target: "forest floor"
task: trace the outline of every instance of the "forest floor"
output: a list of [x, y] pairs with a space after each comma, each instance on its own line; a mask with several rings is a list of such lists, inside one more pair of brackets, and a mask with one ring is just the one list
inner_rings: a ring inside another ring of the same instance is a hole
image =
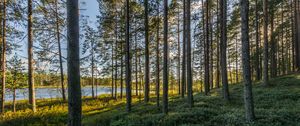
[[[253, 90], [256, 120], [251, 123], [245, 123], [244, 116], [243, 91], [243, 84], [238, 84], [230, 85], [230, 102], [225, 102], [222, 98], [221, 89], [213, 89], [209, 96], [206, 96], [201, 93], [194, 95], [195, 104], [193, 108], [189, 108], [185, 100], [177, 96], [170, 96], [169, 103], [169, 114], [167, 115], [162, 114], [161, 110], [156, 107], [155, 97], [151, 98], [151, 102], [147, 103], [140, 102], [137, 97], [133, 99], [133, 105], [131, 114], [125, 111], [125, 100], [113, 100], [102, 96], [96, 99], [83, 99], [83, 125], [90, 126], [104, 126], [108, 125], [123, 126], [129, 125], [130, 126], [154, 126], [159, 125], [163, 126], [182, 125], [235, 125], [239, 126], [243, 125], [264, 126], [281, 126], [285, 125], [292, 126], [300, 126], [300, 75], [289, 75], [270, 80], [270, 87], [264, 87], [258, 82], [253, 85]], [[37, 103], [38, 108], [36, 113], [32, 113], [28, 108], [28, 106], [24, 101], [18, 102], [18, 111], [15, 113], [9, 111], [2, 115], [0, 115], [0, 125], [65, 125], [67, 122], [67, 103], [59, 100], [38, 100]], [[7, 109], [11, 110], [9, 102]]]

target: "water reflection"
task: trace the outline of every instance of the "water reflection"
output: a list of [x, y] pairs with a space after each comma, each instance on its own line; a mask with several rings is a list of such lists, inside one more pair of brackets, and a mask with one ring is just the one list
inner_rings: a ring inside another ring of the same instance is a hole
[[[57, 98], [62, 98], [62, 96], [61, 89], [55, 88], [37, 88], [35, 89], [36, 93], [36, 99]], [[28, 99], [28, 89], [26, 88], [22, 89], [17, 89], [16, 92], [16, 100], [23, 100]], [[111, 92], [111, 88], [109, 87], [98, 87], [96, 88], [98, 89], [94, 88], [95, 95], [97, 91], [97, 95], [106, 94], [110, 94]], [[92, 88], [90, 87], [82, 87], [81, 92], [82, 90], [82, 96], [92, 96]], [[8, 89], [7, 88], [7, 92], [5, 96], [6, 101], [12, 101], [13, 99], [13, 91]], [[117, 91], [120, 92], [120, 88], [119, 87]], [[123, 89], [124, 94], [125, 93], [125, 89]], [[67, 91], [67, 89], [65, 90]], [[67, 96], [67, 92], [66, 93]]]

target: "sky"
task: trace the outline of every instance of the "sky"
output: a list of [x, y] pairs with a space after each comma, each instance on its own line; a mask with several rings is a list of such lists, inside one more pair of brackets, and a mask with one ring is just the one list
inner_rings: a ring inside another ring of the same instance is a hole
[[[99, 13], [99, 6], [97, 0], [79, 0], [79, 3], [80, 15], [88, 16], [88, 22], [90, 26], [94, 27], [98, 26], [96, 24], [97, 18], [96, 18]], [[25, 37], [24, 44], [22, 46], [22, 51], [18, 52], [21, 54], [17, 54], [24, 58], [24, 62], [27, 62], [27, 40]], [[64, 57], [66, 57], [66, 53], [67, 42], [64, 41], [60, 44], [62, 44], [63, 53], [62, 51]], [[64, 70], [66, 73], [66, 62], [64, 62]], [[192, 9], [196, 9], [200, 7], [199, 4], [197, 7], [197, 4], [195, 8]], [[47, 67], [46, 63], [44, 66]], [[79, 31], [82, 32], [84, 31]], [[81, 41], [83, 41], [82, 39]], [[45, 69], [47, 69], [46, 67]]]
[[[94, 27], [96, 26], [95, 24], [97, 19], [96, 17], [98, 13], [98, 4], [97, 0], [79, 0], [80, 15], [88, 16], [89, 18], [89, 25]], [[19, 50], [15, 50], [13, 53], [13, 54], [15, 53], [23, 59], [21, 60], [25, 63], [24, 65], [26, 69], [27, 65], [27, 56], [28, 58], [27, 49], [27, 34], [24, 39], [22, 41], [22, 46]], [[62, 51], [64, 57], [66, 57], [67, 54], [66, 53], [67, 42], [63, 41], [62, 40], [61, 45], [63, 50]], [[64, 62], [64, 68], [66, 68], [66, 62]], [[26, 32], [26, 27], [24, 27], [24, 30], [21, 30]], [[12, 55], [7, 56], [10, 57], [14, 55]], [[66, 72], [66, 69], [63, 71]], [[46, 64], [45, 67], [47, 66]], [[23, 29], [22, 27], [21, 29]], [[84, 3], [86, 4], [83, 4]], [[36, 57], [35, 58], [36, 60]]]
[[79, 0], [81, 4], [82, 3], [83, 3], [84, 1], [85, 5], [80, 4], [82, 5], [78, 8], [82, 9], [84, 10], [80, 10], [80, 14], [82, 14], [88, 16], [89, 16], [89, 23], [92, 25], [94, 25], [97, 19], [96, 17], [99, 11], [98, 12], [99, 6], [97, 0]]

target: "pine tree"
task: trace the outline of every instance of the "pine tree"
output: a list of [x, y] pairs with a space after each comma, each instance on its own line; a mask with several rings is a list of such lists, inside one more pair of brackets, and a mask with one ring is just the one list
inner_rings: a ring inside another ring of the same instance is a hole
[[227, 48], [227, 11], [227, 0], [220, 0], [220, 7], [221, 29], [220, 36], [221, 34], [220, 48], [221, 60], [220, 65], [221, 63], [221, 74], [222, 78], [223, 92], [224, 93], [223, 96], [226, 101], [230, 100], [229, 99], [229, 90], [228, 86], [227, 63], [226, 58], [227, 58], [226, 54]]
[[145, 88], [144, 101], [147, 102], [149, 101], [149, 92], [150, 84], [149, 86], [150, 80], [150, 78], [149, 61], [150, 63], [149, 58], [149, 34], [148, 13], [149, 9], [148, 11], [148, 0], [144, 0], [145, 17]]
[[29, 94], [29, 103], [31, 104], [31, 108], [33, 112], [36, 112], [35, 92], [34, 80], [34, 76], [33, 59], [33, 41], [32, 37], [33, 33], [32, 32], [32, 0], [28, 0], [28, 18], [27, 20], [28, 24], [27, 28], [28, 32], [28, 76]]
[[78, 0], [67, 0], [67, 20], [68, 24], [67, 26], [68, 32], [67, 30], [68, 42], [68, 60], [67, 64], [68, 68], [68, 116], [68, 125], [71, 126], [79, 126], [81, 125], [82, 107], [81, 92], [80, 79], [80, 71], [79, 50], [79, 23], [78, 8]]
[[169, 82], [168, 79], [169, 76], [168, 71], [168, 0], [164, 0], [164, 21], [163, 25], [164, 31], [163, 36], [164, 41], [164, 45], [163, 54], [164, 54], [163, 59], [163, 109], [162, 109], [164, 114], [168, 114], [168, 86]]
[[4, 3], [2, 3], [3, 8], [1, 8], [3, 13], [1, 14], [4, 14], [0, 16], [2, 16], [2, 22], [1, 21], [0, 23], [2, 23], [2, 36], [1, 35], [2, 43], [2, 55], [1, 59], [2, 63], [1, 62], [2, 72], [2, 81], [1, 79], [2, 86], [1, 103], [1, 113], [4, 113], [5, 109], [5, 98], [6, 82], [6, 45], [7, 47], [6, 38], [6, 19], [7, 21], [6, 14], [6, 0], [1, 1]]
[[243, 66], [244, 90], [244, 100], [245, 104], [246, 120], [250, 122], [254, 120], [255, 117], [254, 112], [254, 108], [252, 92], [252, 87], [250, 65], [250, 55], [249, 36], [249, 1], [247, 0], [242, 0], [240, 1], [241, 11], [241, 24], [242, 22], [241, 28], [242, 38], [241, 36], [242, 42], [242, 62]]
[[125, 54], [126, 63], [125, 61], [126, 67], [126, 95], [126, 99], [127, 103], [126, 104], [126, 108], [127, 112], [130, 112], [131, 110], [131, 75], [130, 58], [131, 60], [130, 55], [130, 39], [129, 41], [130, 35], [129, 37], [130, 33], [130, 28], [129, 24], [130, 26], [129, 20], [130, 22], [130, 7], [129, 0], [126, 0], [126, 12], [125, 10], [126, 16], [126, 30], [125, 35], [126, 37], [125, 42], [126, 40], [125, 50], [126, 56]]
[[263, 84], [266, 86], [268, 86], [268, 79], [269, 81], [268, 74], [268, 49], [269, 51], [268, 46], [268, 7], [267, 3], [268, 5], [268, 0], [264, 0], [263, 3], [264, 7], [263, 5], [264, 19], [264, 44], [263, 59]]
[[193, 107], [194, 102], [193, 99], [193, 79], [192, 75], [191, 54], [191, 24], [190, 26], [191, 20], [191, 8], [190, 10], [191, 5], [191, 1], [189, 0], [187, 0], [186, 5], [186, 19], [183, 20], [186, 20], [186, 32], [187, 32], [185, 37], [186, 37], [187, 60], [186, 58], [187, 62], [187, 85], [188, 97], [188, 101], [189, 107]]

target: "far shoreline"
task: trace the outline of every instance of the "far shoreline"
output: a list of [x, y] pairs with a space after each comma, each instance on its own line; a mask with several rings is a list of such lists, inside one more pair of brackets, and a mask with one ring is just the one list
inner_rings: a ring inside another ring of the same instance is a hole
[[[37, 86], [34, 88], [57, 88], [55, 89], [59, 88], [60, 90], [61, 86]], [[96, 86], [98, 87], [102, 87], [111, 88], [111, 86], [106, 85], [102, 85], [100, 86]], [[84, 88], [87, 87], [92, 87], [92, 85], [84, 85], [86, 86], [80, 86]], [[65, 88], [67, 89], [67, 85]], [[19, 89], [23, 89], [25, 88], [21, 88]], [[95, 85], [94, 87], [96, 87]]]

